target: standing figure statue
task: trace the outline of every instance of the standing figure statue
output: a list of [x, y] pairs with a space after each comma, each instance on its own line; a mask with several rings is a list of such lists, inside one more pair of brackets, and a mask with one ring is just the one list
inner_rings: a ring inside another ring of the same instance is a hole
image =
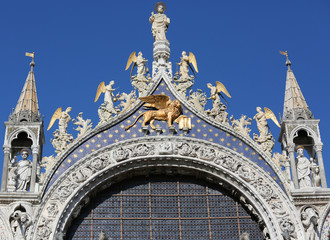
[[48, 126], [47, 131], [51, 128], [56, 120], [59, 119], [59, 127], [58, 129], [60, 134], [66, 134], [67, 132], [67, 128], [68, 124], [71, 120], [69, 113], [72, 109], [73, 108], [69, 107], [64, 111], [63, 112], [61, 107], [59, 107], [54, 113]]
[[55, 153], [59, 153], [66, 149], [67, 145], [73, 141], [73, 139], [72, 135], [67, 133], [67, 129], [68, 125], [71, 120], [69, 113], [72, 109], [73, 108], [69, 107], [64, 111], [63, 112], [61, 107], [59, 107], [54, 113], [50, 121], [47, 131], [51, 128], [57, 119], [59, 120], [58, 129], [53, 133], [54, 139], [51, 139], [51, 142], [55, 149]]
[[113, 81], [114, 80], [110, 81], [108, 85], [107, 84], [106, 86], [104, 81], [99, 84], [94, 102], [98, 101], [99, 97], [100, 97], [101, 93], [104, 93], [104, 103], [106, 107], [110, 112], [115, 113], [116, 113], [116, 111], [114, 107], [113, 100], [116, 101], [116, 99], [113, 93], [116, 89], [113, 88], [113, 86], [115, 82]]
[[310, 176], [311, 172], [311, 161], [305, 157], [304, 156], [304, 147], [302, 146], [298, 146], [296, 147], [297, 155], [297, 170], [299, 186], [301, 188], [311, 187], [311, 180]]
[[252, 118], [256, 120], [258, 131], [259, 131], [259, 135], [258, 135], [254, 133], [253, 135], [253, 139], [254, 139], [256, 143], [258, 143], [260, 147], [265, 153], [271, 157], [273, 148], [275, 143], [275, 141], [272, 135], [269, 131], [269, 127], [267, 121], [267, 119], [272, 119], [275, 124], [279, 127], [281, 127], [280, 126], [274, 114], [270, 109], [265, 107], [263, 112], [261, 108], [257, 106], [256, 111], [257, 109], [257, 114]]
[[16, 172], [17, 174], [17, 180], [16, 190], [19, 191], [28, 191], [31, 179], [32, 169], [32, 163], [27, 159], [29, 156], [30, 151], [27, 149], [22, 149], [21, 152], [22, 160], [18, 161], [17, 166]]
[[103, 124], [107, 122], [113, 118], [115, 116], [116, 116], [119, 110], [118, 108], [113, 106], [115, 105], [112, 103], [118, 101], [113, 92], [117, 89], [112, 88], [115, 82], [114, 81], [110, 81], [108, 85], [105, 85], [104, 81], [99, 84], [94, 102], [98, 101], [99, 98], [102, 93], [104, 93], [104, 101], [100, 106], [98, 109], [98, 113], [100, 120], [99, 124]]
[[224, 85], [220, 82], [216, 80], [216, 86], [214, 86], [210, 83], [207, 84], [207, 86], [210, 90], [210, 98], [208, 98], [208, 100], [212, 99], [212, 109], [210, 110], [206, 110], [206, 114], [211, 117], [212, 117], [218, 122], [224, 124], [229, 125], [228, 114], [226, 111], [227, 107], [221, 102], [220, 95], [225, 101], [225, 99], [221, 93], [222, 92], [231, 99], [231, 96]]
[[149, 21], [152, 25], [152, 29], [151, 30], [155, 41], [167, 41], [166, 36], [166, 34], [165, 34], [170, 23], [170, 20], [164, 13], [166, 9], [166, 7], [164, 3], [160, 2], [156, 4], [155, 7], [156, 14], [155, 15], [153, 11], [151, 14]]
[[257, 114], [252, 118], [256, 120], [257, 126], [260, 136], [260, 137], [265, 136], [268, 134], [268, 126], [266, 114], [262, 111], [261, 107], [257, 107], [256, 110], [257, 110]]
[[[127, 63], [125, 70], [126, 72], [132, 63], [133, 63], [131, 70], [130, 76], [132, 80], [132, 85], [138, 90], [139, 94], [139, 96], [144, 96], [149, 88], [148, 82], [149, 83], [151, 82], [151, 78], [149, 73], [149, 69], [145, 66], [148, 61], [143, 56], [142, 52], [139, 52], [137, 57], [136, 52], [132, 52], [129, 57]], [[133, 70], [136, 65], [137, 67], [137, 75], [132, 75]]]
[[[175, 85], [177, 91], [183, 95], [185, 96], [188, 89], [192, 88], [195, 73], [194, 72], [192, 67], [190, 63], [192, 64], [196, 72], [198, 73], [198, 71], [197, 62], [194, 54], [190, 52], [188, 57], [185, 51], [183, 51], [180, 63], [176, 63], [179, 67], [180, 71], [175, 74], [174, 81], [179, 84]], [[194, 75], [189, 76], [189, 68], [191, 69]]]

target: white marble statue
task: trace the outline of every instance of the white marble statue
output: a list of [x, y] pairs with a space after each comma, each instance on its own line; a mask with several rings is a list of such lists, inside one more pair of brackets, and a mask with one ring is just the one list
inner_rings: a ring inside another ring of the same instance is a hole
[[24, 240], [26, 239], [25, 234], [28, 228], [32, 223], [31, 219], [30, 218], [26, 212], [23, 212], [19, 210], [16, 210], [10, 217], [10, 223], [11, 229], [13, 233], [14, 237], [15, 240]]
[[265, 114], [262, 110], [261, 107], [257, 107], [256, 110], [257, 110], [257, 114], [252, 118], [256, 120], [257, 126], [260, 136], [266, 136], [268, 133], [268, 126], [267, 119]]
[[103, 82], [100, 83], [97, 90], [96, 96], [94, 102], [98, 101], [99, 98], [102, 93], [104, 93], [104, 101], [100, 106], [98, 109], [98, 113], [100, 120], [98, 125], [104, 124], [105, 123], [109, 121], [115, 116], [118, 114], [119, 110], [118, 108], [114, 106], [113, 102], [114, 102], [118, 101], [113, 92], [117, 89], [112, 88], [115, 82], [114, 81], [110, 81], [108, 85], [107, 85]]
[[152, 29], [151, 30], [155, 41], [167, 41], [166, 36], [166, 32], [170, 23], [170, 20], [164, 13], [166, 9], [166, 8], [165, 4], [160, 2], [161, 3], [157, 3], [155, 7], [156, 14], [155, 15], [153, 11], [151, 14], [149, 21], [152, 25]]
[[27, 149], [23, 149], [21, 152], [22, 160], [18, 161], [17, 166], [16, 172], [17, 176], [16, 183], [16, 190], [19, 191], [27, 191], [29, 190], [29, 186], [31, 179], [32, 169], [32, 165], [31, 161], [28, 160], [29, 154], [30, 151]]
[[[139, 96], [144, 96], [149, 88], [148, 82], [149, 84], [151, 80], [151, 79], [148, 68], [147, 69], [146, 64], [148, 61], [143, 56], [142, 52], [139, 52], [137, 57], [136, 52], [132, 52], [129, 57], [126, 66], [125, 71], [129, 69], [129, 68], [132, 63], [131, 73], [132, 85], [138, 90], [139, 94]], [[136, 65], [137, 67], [137, 75], [132, 75], [133, 70]]]
[[272, 134], [269, 131], [269, 127], [267, 121], [267, 119], [272, 119], [275, 124], [279, 127], [281, 127], [280, 126], [273, 112], [268, 108], [264, 107], [264, 113], [260, 107], [257, 107], [256, 110], [257, 110], [257, 114], [252, 118], [256, 120], [258, 131], [259, 131], [259, 135], [255, 134], [254, 132], [253, 137], [253, 138], [259, 145], [262, 150], [271, 157], [272, 153], [272, 150], [275, 144], [275, 141]]
[[69, 114], [69, 113], [72, 109], [73, 108], [69, 107], [64, 111], [62, 111], [59, 121], [59, 129], [60, 133], [67, 133], [67, 130], [68, 124], [71, 120], [71, 118]]
[[63, 112], [61, 107], [59, 107], [54, 113], [51, 119], [47, 130], [49, 130], [53, 125], [58, 118], [59, 120], [59, 125], [58, 129], [53, 132], [54, 139], [51, 139], [51, 142], [54, 148], [56, 153], [59, 153], [66, 149], [67, 145], [73, 141], [73, 139], [72, 135], [67, 133], [67, 129], [68, 125], [71, 120], [71, 118], [69, 114], [73, 108], [69, 107], [64, 111]]
[[318, 224], [317, 222], [319, 217], [318, 216], [318, 215], [312, 207], [308, 207], [302, 211], [301, 216], [301, 221], [305, 229], [305, 239], [308, 240], [314, 240], [318, 239], [317, 236], [317, 228]]
[[189, 52], [189, 57], [185, 51], [184, 52], [183, 50], [181, 59], [179, 63], [175, 63], [179, 66], [179, 71], [174, 78], [174, 81], [178, 84], [176, 85], [175, 86], [177, 91], [181, 94], [185, 96], [188, 89], [189, 89], [193, 86], [194, 82], [194, 75], [189, 76], [189, 68], [193, 70], [190, 64], [190, 62], [193, 66], [196, 72], [198, 73], [197, 61], [193, 53]]
[[113, 92], [117, 89], [112, 88], [115, 82], [113, 80], [111, 81], [110, 81], [108, 85], [105, 85], [104, 81], [99, 84], [94, 102], [98, 101], [99, 97], [100, 97], [101, 93], [104, 93], [104, 102], [105, 106], [109, 112], [116, 113], [116, 110], [114, 106], [113, 101], [116, 101], [116, 99]]
[[311, 172], [311, 161], [304, 156], [304, 147], [302, 146], [297, 146], [296, 150], [297, 152], [297, 171], [299, 186], [300, 188], [304, 188], [311, 187], [311, 180], [310, 176]]
[[321, 180], [319, 166], [318, 166], [314, 164], [312, 167], [312, 178], [313, 186], [316, 187], [321, 187]]

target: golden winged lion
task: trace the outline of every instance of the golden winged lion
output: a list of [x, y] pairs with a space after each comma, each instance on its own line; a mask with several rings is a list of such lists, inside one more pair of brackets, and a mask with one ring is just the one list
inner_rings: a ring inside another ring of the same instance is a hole
[[155, 120], [167, 121], [169, 127], [173, 125], [173, 121], [177, 119], [182, 113], [182, 108], [181, 103], [177, 100], [171, 101], [170, 97], [166, 95], [149, 95], [151, 96], [139, 97], [141, 101], [145, 102], [144, 107], [149, 108], [155, 108], [159, 110], [150, 110], [143, 113], [139, 115], [133, 123], [125, 128], [127, 130], [134, 125], [141, 116], [143, 116], [142, 128], [148, 123], [150, 123], [151, 128], [153, 129], [157, 128], [153, 124]]

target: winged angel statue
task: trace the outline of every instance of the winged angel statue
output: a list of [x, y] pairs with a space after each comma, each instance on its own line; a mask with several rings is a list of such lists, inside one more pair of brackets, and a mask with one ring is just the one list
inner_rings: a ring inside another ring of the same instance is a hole
[[54, 148], [56, 153], [59, 153], [66, 149], [67, 145], [73, 141], [73, 137], [72, 135], [67, 133], [67, 130], [68, 124], [71, 120], [69, 113], [72, 109], [73, 108], [69, 107], [64, 111], [63, 112], [61, 107], [59, 107], [54, 113], [50, 121], [47, 131], [51, 128], [58, 118], [59, 122], [58, 129], [53, 133], [54, 139], [51, 139], [51, 142]]
[[256, 120], [258, 130], [259, 132], [259, 137], [257, 134], [253, 134], [253, 137], [255, 141], [259, 144], [260, 144], [261, 149], [267, 153], [267, 154], [271, 155], [275, 142], [273, 137], [269, 130], [269, 125], [268, 127], [267, 119], [271, 119], [279, 128], [281, 126], [280, 125], [276, 117], [272, 111], [268, 108], [264, 106], [264, 112], [263, 112], [261, 107], [257, 107], [256, 110], [257, 110], [257, 114], [252, 118]]
[[142, 115], [143, 117], [142, 127], [146, 126], [147, 123], [150, 123], [150, 127], [155, 130], [154, 120], [167, 121], [169, 127], [173, 126], [173, 121], [177, 119], [182, 113], [182, 108], [181, 103], [177, 100], [171, 101], [170, 97], [166, 95], [148, 95], [150, 96], [140, 97], [138, 98], [142, 101], [145, 102], [144, 107], [147, 109], [158, 109], [156, 110], [150, 110], [140, 114], [132, 124], [126, 127], [126, 131], [133, 126]]
[[[192, 88], [195, 73], [191, 65], [192, 64], [196, 72], [198, 73], [197, 61], [196, 60], [195, 56], [191, 51], [188, 56], [185, 51], [183, 51], [180, 63], [176, 63], [180, 68], [179, 73], [178, 71], [175, 75], [174, 80], [177, 84], [175, 87], [178, 92], [185, 96], [188, 89]], [[189, 76], [189, 67], [193, 73], [194, 74]]]
[[[126, 65], [125, 72], [132, 65], [130, 76], [132, 80], [132, 84], [138, 91], [140, 96], [141, 96], [145, 95], [147, 90], [148, 90], [148, 83], [152, 82], [151, 81], [151, 78], [149, 73], [149, 69], [146, 66], [146, 62], [149, 61], [143, 58], [143, 56], [141, 52], [138, 53], [138, 56], [136, 56], [136, 52], [132, 52], [129, 57]], [[132, 75], [133, 70], [136, 65], [137, 67], [137, 75]], [[144, 75], [149, 74], [146, 76]]]
[[207, 84], [207, 86], [210, 90], [210, 94], [211, 96], [207, 99], [212, 99], [212, 104], [213, 108], [210, 110], [206, 110], [207, 115], [213, 117], [216, 121], [221, 123], [224, 124], [229, 124], [228, 115], [227, 111], [226, 113], [227, 106], [222, 103], [220, 97], [221, 96], [227, 104], [226, 98], [225, 100], [224, 96], [220, 93], [224, 93], [227, 97], [231, 98], [231, 96], [226, 88], [221, 82], [217, 81], [216, 82], [216, 86], [214, 86], [210, 83]]

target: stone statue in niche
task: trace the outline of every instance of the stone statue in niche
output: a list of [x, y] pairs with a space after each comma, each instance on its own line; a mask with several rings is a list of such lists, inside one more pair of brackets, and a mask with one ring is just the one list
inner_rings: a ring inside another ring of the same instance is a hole
[[32, 164], [30, 160], [28, 160], [29, 155], [30, 151], [27, 149], [23, 149], [22, 151], [21, 149], [21, 154], [22, 160], [18, 161], [16, 171], [17, 176], [16, 181], [16, 190], [19, 191], [28, 191], [30, 186], [31, 177], [32, 171]]
[[151, 14], [149, 21], [152, 25], [152, 27], [151, 31], [155, 41], [167, 41], [166, 36], [166, 32], [170, 23], [170, 20], [164, 13], [166, 9], [166, 7], [164, 3], [160, 2], [156, 4], [155, 7], [156, 14], [155, 15], [153, 11]]
[[10, 219], [10, 226], [15, 240], [24, 240], [26, 239], [25, 235], [28, 228], [32, 223], [31, 219], [27, 213], [20, 210], [16, 210], [15, 212], [11, 214]]
[[316, 187], [321, 187], [321, 180], [319, 166], [315, 165], [313, 166], [312, 167], [312, 178], [313, 186]]
[[[193, 86], [194, 82], [194, 76], [195, 74], [191, 65], [189, 64], [192, 64], [196, 72], [198, 73], [198, 71], [197, 62], [194, 54], [190, 52], [188, 57], [187, 52], [183, 51], [180, 63], [176, 63], [179, 67], [180, 70], [175, 75], [173, 79], [177, 84], [178, 85], [174, 85], [177, 91], [184, 96], [186, 96], [187, 90], [191, 88]], [[189, 68], [191, 69], [194, 75], [189, 75]]]
[[[137, 57], [136, 52], [132, 52], [129, 57], [127, 63], [125, 70], [126, 72], [132, 63], [132, 66], [130, 76], [132, 80], [132, 86], [136, 88], [139, 92], [139, 96], [144, 96], [147, 92], [149, 88], [149, 85], [148, 85], [151, 81], [152, 80], [149, 73], [149, 69], [146, 66], [147, 60], [143, 57], [142, 52], [139, 52]], [[137, 67], [137, 75], [132, 75], [133, 70], [136, 65]]]
[[311, 175], [311, 168], [312, 162], [304, 156], [304, 147], [302, 146], [298, 146], [296, 147], [297, 155], [297, 171], [299, 186], [301, 188], [305, 188], [312, 187], [311, 182], [310, 173]]
[[301, 214], [301, 220], [305, 230], [305, 239], [308, 240], [313, 240], [317, 239], [318, 231], [317, 229], [318, 225], [318, 215], [312, 207], [308, 207], [304, 209]]

